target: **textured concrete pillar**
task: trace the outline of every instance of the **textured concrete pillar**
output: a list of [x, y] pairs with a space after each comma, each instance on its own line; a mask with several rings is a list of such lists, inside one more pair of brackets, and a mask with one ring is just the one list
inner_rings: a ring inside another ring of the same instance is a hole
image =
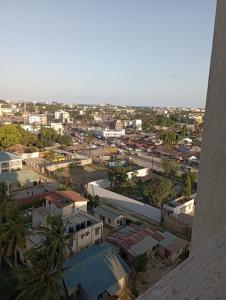
[[206, 113], [203, 138], [197, 198], [197, 203], [192, 236], [192, 253], [222, 229], [226, 227], [226, 0], [218, 0], [217, 4], [215, 24], [209, 79], [206, 107]]

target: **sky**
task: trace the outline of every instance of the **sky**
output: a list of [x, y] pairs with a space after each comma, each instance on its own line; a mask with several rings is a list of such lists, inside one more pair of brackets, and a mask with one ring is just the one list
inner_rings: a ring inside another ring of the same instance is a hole
[[0, 99], [73, 102], [78, 103], [109, 103], [125, 105], [166, 106], [190, 106], [203, 107], [205, 103], [213, 33], [216, 1], [212, 0], [40, 0], [0, 0]]

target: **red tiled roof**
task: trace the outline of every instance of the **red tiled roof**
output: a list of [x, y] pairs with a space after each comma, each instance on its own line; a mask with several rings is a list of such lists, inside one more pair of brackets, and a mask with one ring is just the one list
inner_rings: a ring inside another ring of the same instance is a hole
[[70, 202], [78, 202], [85, 201], [87, 202], [88, 200], [80, 195], [80, 194], [73, 191], [53, 191], [55, 192], [51, 192], [49, 195], [45, 196], [45, 200], [49, 201], [53, 203], [57, 206], [59, 207], [63, 207], [65, 206], [65, 202], [62, 201], [65, 200], [66, 200]]

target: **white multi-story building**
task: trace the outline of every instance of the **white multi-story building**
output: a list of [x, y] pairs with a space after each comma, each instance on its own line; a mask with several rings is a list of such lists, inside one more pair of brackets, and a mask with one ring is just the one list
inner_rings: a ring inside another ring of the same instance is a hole
[[102, 136], [105, 138], [120, 138], [121, 136], [125, 136], [125, 129], [117, 130], [106, 129], [108, 128], [104, 129], [102, 132]]
[[68, 112], [64, 111], [56, 111], [55, 114], [55, 119], [58, 120], [59, 120], [63, 123], [67, 123], [70, 118], [70, 116]]
[[136, 130], [141, 131], [142, 129], [142, 120], [140, 119], [136, 119], [134, 120], [129, 120], [124, 122], [124, 126], [126, 127], [130, 127]]
[[[73, 191], [57, 191], [52, 193], [45, 197], [46, 202], [44, 207], [40, 207], [33, 210], [32, 215], [32, 227], [34, 228], [42, 224], [47, 225], [47, 219], [49, 215], [61, 215], [63, 219], [67, 225], [66, 232], [73, 234], [73, 240], [71, 246], [73, 252], [77, 252], [92, 245], [96, 244], [102, 241], [103, 235], [103, 222], [97, 219], [91, 215], [87, 213], [87, 201], [89, 201]], [[30, 243], [33, 239], [35, 245], [36, 238], [30, 237]]]
[[47, 123], [47, 115], [45, 114], [33, 114], [29, 115], [29, 124], [33, 124], [46, 125]]

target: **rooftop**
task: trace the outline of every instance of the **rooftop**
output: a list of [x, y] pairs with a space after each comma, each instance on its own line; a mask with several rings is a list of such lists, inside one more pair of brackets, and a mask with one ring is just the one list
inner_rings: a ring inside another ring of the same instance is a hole
[[117, 245], [118, 246], [129, 252], [129, 253], [135, 257], [144, 253], [145, 253], [156, 245], [163, 239], [164, 239], [164, 236], [160, 233], [151, 229], [151, 227], [143, 227], [135, 225], [129, 225], [119, 230], [106, 238], [106, 240]]
[[191, 197], [187, 197], [183, 196], [181, 197], [168, 202], [164, 205], [166, 205], [170, 207], [174, 208], [178, 206], [183, 205], [183, 204], [192, 200], [194, 200], [195, 195], [191, 195]]
[[119, 217], [120, 216], [122, 216], [118, 213], [117, 213], [110, 208], [104, 205], [100, 205], [92, 210], [95, 210], [93, 211], [99, 214], [103, 215], [111, 219], [115, 219]]
[[114, 292], [114, 287], [117, 286], [119, 280], [127, 275], [131, 270], [127, 264], [121, 259], [119, 255], [114, 252], [112, 248], [107, 245], [103, 244], [99, 246], [95, 245], [88, 248], [67, 259], [64, 266], [67, 269], [64, 273], [64, 279], [66, 286], [69, 291], [69, 295], [72, 294], [74, 288], [75, 288], [80, 284], [87, 294], [90, 299], [96, 298], [99, 295], [105, 291], [107, 291], [110, 293]]
[[87, 202], [88, 200], [80, 195], [80, 194], [73, 191], [54, 191], [52, 192], [46, 196], [45, 195], [45, 200], [50, 201], [48, 202], [54, 203], [57, 207], [62, 208], [71, 204], [74, 202]]
[[88, 223], [86, 222], [89, 221], [92, 223], [90, 225], [96, 224], [101, 222], [100, 221], [96, 219], [96, 218], [89, 214], [85, 212], [80, 210], [80, 211], [77, 212], [72, 215], [67, 219], [69, 219], [69, 223], [72, 224], [80, 224], [84, 222], [84, 223]]
[[164, 237], [164, 238], [161, 242], [160, 240], [160, 245], [171, 252], [171, 253], [175, 253], [182, 248], [185, 248], [189, 243], [189, 242], [178, 237], [174, 235], [167, 231], [163, 233], [161, 233]]
[[21, 159], [21, 158], [15, 155], [8, 152], [0, 151], [0, 162], [8, 161], [17, 159]]

